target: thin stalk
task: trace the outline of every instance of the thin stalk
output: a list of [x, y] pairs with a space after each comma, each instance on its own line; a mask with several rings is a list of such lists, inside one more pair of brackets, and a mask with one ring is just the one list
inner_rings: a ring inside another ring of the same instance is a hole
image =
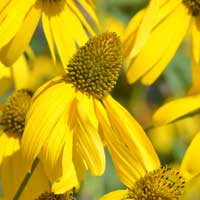
[[14, 200], [18, 200], [20, 196], [24, 190], [28, 182], [37, 166], [39, 162], [39, 160], [40, 159], [36, 158], [33, 163], [32, 168], [30, 173], [27, 173], [27, 174], [22, 182], [15, 195], [13, 199]]

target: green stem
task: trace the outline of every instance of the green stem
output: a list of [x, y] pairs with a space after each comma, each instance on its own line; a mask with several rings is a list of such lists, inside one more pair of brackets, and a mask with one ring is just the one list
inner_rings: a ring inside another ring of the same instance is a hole
[[24, 190], [28, 182], [37, 166], [39, 162], [39, 160], [37, 157], [34, 161], [34, 162], [32, 166], [31, 172], [29, 173], [27, 173], [27, 174], [22, 182], [15, 195], [13, 199], [14, 200], [18, 200], [20, 196]]

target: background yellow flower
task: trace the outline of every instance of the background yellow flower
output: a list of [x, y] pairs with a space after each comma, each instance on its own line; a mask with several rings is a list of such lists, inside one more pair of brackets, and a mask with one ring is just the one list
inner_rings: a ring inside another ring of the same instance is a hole
[[4, 64], [9, 65], [16, 61], [18, 57], [22, 54], [29, 44], [34, 33], [39, 23], [41, 17], [44, 33], [53, 59], [56, 60], [55, 48], [57, 50], [63, 65], [67, 63], [69, 59], [76, 49], [76, 45], [83, 45], [87, 40], [90, 35], [95, 35], [94, 26], [98, 26], [98, 20], [95, 13], [93, 5], [90, 1], [85, 0], [77, 1], [71, 1], [59, 0], [54, 1], [48, 0], [31, 0], [25, 1], [21, 0], [17, 1], [13, 0], [9, 0], [5, 1], [2, 1], [0, 9], [0, 36], [1, 40], [0, 45], [0, 59]]

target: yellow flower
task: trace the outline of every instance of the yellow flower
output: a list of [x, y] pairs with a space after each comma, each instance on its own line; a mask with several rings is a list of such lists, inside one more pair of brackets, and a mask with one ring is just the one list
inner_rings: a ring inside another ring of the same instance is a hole
[[[141, 199], [145, 200], [156, 199], [180, 199], [180, 198], [184, 191], [185, 184], [194, 177], [200, 174], [200, 162], [198, 158], [198, 153], [200, 142], [200, 133], [198, 133], [191, 143], [186, 152], [179, 170], [167, 167], [168, 166], [163, 167], [159, 166], [159, 165], [150, 171], [145, 165], [144, 160], [141, 159], [141, 155], [135, 150], [133, 151], [126, 146], [119, 140], [115, 140], [117, 145], [115, 147], [111, 142], [109, 147], [108, 145], [109, 150], [115, 152], [116, 156], [121, 154], [121, 151], [124, 151], [124, 157], [120, 158], [124, 160], [123, 164], [118, 160], [114, 162], [117, 172], [122, 182], [126, 185], [127, 189], [123, 190], [117, 190], [107, 194], [99, 200], [117, 200], [117, 199], [121, 200], [130, 199], [137, 200]], [[155, 157], [157, 155], [151, 155]]]
[[[2, 179], [3, 200], [8, 200], [13, 199], [17, 191], [28, 171], [27, 167], [24, 165], [20, 145], [21, 136], [24, 128], [25, 116], [30, 105], [32, 93], [27, 90], [19, 90], [10, 97], [6, 105], [1, 105], [0, 112], [0, 126], [1, 124], [0, 133], [0, 175]], [[34, 199], [41, 193], [50, 189], [49, 181], [46, 176], [43, 167], [40, 162], [36, 168], [33, 173], [28, 184], [27, 185], [20, 198], [22, 200], [30, 199]]]
[[[109, 93], [114, 86], [117, 80], [122, 62], [121, 51], [121, 44], [119, 39], [115, 33], [105, 33], [91, 39], [82, 47], [76, 53], [69, 62], [66, 75], [54, 79], [47, 83], [37, 90], [33, 98], [32, 104], [26, 118], [26, 126], [22, 141], [22, 150], [28, 166], [31, 167], [34, 159], [40, 154], [40, 158], [46, 167], [50, 174], [55, 172], [51, 170], [58, 165], [57, 160], [61, 155], [63, 159], [63, 174], [58, 182], [54, 183], [52, 189], [53, 193], [61, 193], [73, 188], [72, 179], [75, 183], [84, 179], [85, 170], [89, 170], [93, 176], [99, 176], [103, 174], [105, 167], [104, 143], [108, 140], [102, 135], [105, 129], [109, 128], [110, 132], [118, 137], [128, 140], [130, 146], [136, 139], [138, 148], [142, 151], [144, 142], [142, 138], [144, 134], [138, 124], [127, 111], [112, 98]], [[108, 120], [112, 125], [104, 127], [104, 119], [100, 115], [105, 115]], [[137, 138], [133, 137], [137, 134]]]
[[51, 57], [45, 56], [37, 56], [37, 57], [31, 52], [32, 55], [28, 52], [25, 53], [27, 54], [29, 59], [27, 60], [24, 55], [20, 56], [17, 60], [11, 67], [7, 67], [1, 63], [0, 64], [0, 97], [10, 90], [11, 90], [13, 86], [16, 90], [26, 88], [30, 89], [34, 91], [45, 82], [49, 80], [54, 76], [56, 75], [63, 74], [64, 72], [63, 68], [58, 64], [54, 64], [50, 58]]
[[23, 85], [26, 85], [28, 73], [28, 66], [24, 56], [20, 56], [20, 58], [13, 64], [11, 68], [6, 67], [6, 66], [1, 63], [0, 64], [0, 83], [1, 87], [0, 88], [0, 96], [3, 96], [13, 85], [15, 81], [15, 87], [18, 89], [22, 88]]
[[123, 44], [125, 53], [129, 64], [127, 75], [128, 81], [132, 83], [140, 79], [143, 84], [150, 85], [155, 81], [164, 70], [173, 57], [184, 38], [185, 34], [189, 28], [191, 30], [192, 44], [192, 64], [199, 64], [199, 59], [200, 51], [199, 53], [200, 36], [199, 27], [200, 19], [199, 17], [200, 13], [199, 0], [151, 0], [149, 6], [145, 9], [141, 11], [135, 16], [131, 20], [128, 26]]
[[[2, 178], [3, 195], [4, 195], [3, 199], [8, 200], [13, 199], [15, 194], [29, 170], [24, 164], [20, 146], [21, 136], [23, 132], [24, 127], [25, 115], [29, 107], [31, 99], [32, 93], [28, 89], [34, 90], [51, 77], [56, 74], [62, 74], [63, 72], [62, 68], [52, 64], [52, 62], [50, 58], [42, 56], [38, 57], [31, 56], [31, 58], [29, 53], [29, 61], [26, 60], [24, 56], [20, 56], [20, 58], [10, 68], [6, 67], [2, 64], [0, 65], [2, 78], [0, 80], [3, 87], [5, 83], [4, 81], [6, 77], [10, 87], [14, 87], [16, 91], [9, 99], [7, 105], [0, 104], [0, 126], [1, 124], [0, 133], [0, 174]], [[42, 163], [40, 162], [34, 171], [26, 187], [22, 194], [20, 199], [24, 200], [29, 199], [35, 199], [41, 193], [45, 191], [49, 191], [50, 187], [49, 180], [45, 174]], [[57, 173], [50, 177], [51, 181], [55, 181], [59, 177], [61, 173], [61, 169], [57, 169]], [[40, 68], [42, 63], [42, 69]], [[60, 159], [60, 163], [62, 162]]]
[[20, 0], [18, 1], [12, 0], [1, 1], [0, 14], [0, 39], [1, 37], [0, 46], [0, 58], [5, 65], [10, 65], [18, 58], [28, 45], [33, 35], [41, 17], [43, 28], [54, 62], [56, 58], [55, 53], [55, 46], [57, 49], [63, 64], [66, 64], [71, 56], [76, 50], [76, 45], [82, 45], [88, 40], [88, 35], [93, 35], [95, 34], [93, 29], [91, 23], [98, 25], [98, 21], [91, 2], [86, 0], [76, 1], [72, 0], [68, 1], [62, 0], [26, 0], [28, 1]]

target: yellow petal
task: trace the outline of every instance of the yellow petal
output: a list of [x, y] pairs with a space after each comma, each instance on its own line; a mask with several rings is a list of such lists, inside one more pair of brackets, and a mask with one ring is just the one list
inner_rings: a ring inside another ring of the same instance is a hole
[[83, 25], [90, 34], [90, 35], [94, 36], [95, 34], [95, 33], [91, 25], [91, 24], [88, 23], [87, 19], [83, 16], [82, 11], [81, 13], [75, 2], [73, 1], [68, 1], [65, 3], [67, 3], [69, 8], [76, 14]]
[[186, 12], [184, 17], [181, 18], [184, 23], [183, 23], [179, 25], [179, 28], [176, 32], [164, 54], [161, 58], [158, 63], [156, 63], [150, 71], [143, 77], [141, 82], [146, 85], [149, 85], [153, 83], [160, 75], [164, 70], [165, 68], [169, 63], [172, 58], [176, 52], [185, 35], [186, 31], [187, 32], [190, 21], [191, 16], [187, 13]]
[[14, 2], [7, 12], [7, 14], [3, 21], [1, 21], [0, 28], [0, 39], [1, 37], [0, 43], [0, 47], [1, 47], [10, 41], [18, 31], [23, 22], [24, 18], [28, 11], [35, 2], [37, 0], [29, 0], [25, 1], [23, 0], [19, 0]]
[[20, 139], [17, 134], [13, 133], [4, 133], [1, 129], [2, 134], [0, 136], [0, 147], [1, 145], [0, 152], [0, 165], [1, 165], [5, 157], [11, 156], [13, 154], [17, 151], [19, 150], [20, 146], [20, 141], [19, 141]]
[[54, 43], [53, 36], [51, 29], [49, 17], [46, 13], [47, 12], [42, 12], [42, 24], [45, 36], [47, 40], [47, 41], [50, 51], [52, 57], [54, 62], [56, 63], [55, 47]]
[[[68, 27], [66, 27], [64, 22], [60, 18], [58, 15], [54, 15], [49, 17], [51, 29], [54, 39], [56, 47], [58, 50], [59, 55], [63, 65], [64, 67], [68, 61], [75, 52], [76, 51], [75, 42], [72, 38], [70, 34], [67, 32], [69, 31]], [[66, 33], [68, 33], [68, 35], [66, 38]], [[64, 12], [63, 10], [62, 12]]]
[[[95, 113], [93, 99], [92, 97], [89, 97], [85, 95], [80, 92], [78, 92], [77, 91], [76, 96], [77, 101], [79, 112], [80, 110], [80, 116], [83, 116], [82, 117], [83, 120], [86, 115], [89, 119], [89, 120], [95, 128], [96, 129], [98, 129], [98, 121]], [[82, 113], [83, 112], [85, 112], [84, 115], [81, 115]]]
[[120, 200], [125, 199], [125, 196], [128, 195], [128, 190], [118, 190], [111, 192], [107, 194], [100, 198], [100, 200]]
[[[138, 28], [141, 22], [142, 18], [146, 11], [146, 9], [142, 9], [144, 10], [139, 11], [130, 21], [128, 25], [127, 29], [124, 36], [123, 49], [125, 53], [126, 56], [128, 56], [128, 55], [134, 47], [135, 37]], [[155, 29], [159, 24], [160, 23], [181, 3], [181, 0], [168, 0], [166, 4], [166, 0], [162, 0], [164, 1], [159, 1], [160, 7], [156, 15], [155, 19], [152, 23], [152, 29]], [[125, 60], [128, 60], [128, 65], [132, 58], [130, 56]]]
[[192, 38], [191, 45], [192, 69], [192, 87], [189, 92], [189, 94], [193, 94], [198, 93], [200, 92], [200, 86], [199, 88], [200, 80], [200, 64], [199, 60], [200, 54], [200, 32], [199, 28], [200, 22], [200, 18], [198, 17], [197, 19], [192, 21], [191, 30], [191, 34]]
[[12, 74], [14, 81], [15, 85], [15, 89], [18, 90], [24, 88], [22, 89], [27, 88], [28, 88], [28, 83], [31, 77], [31, 72], [29, 67], [28, 64], [24, 55], [23, 55], [18, 58], [20, 59], [16, 59], [18, 60], [13, 64], [11, 68], [12, 68]]
[[[48, 168], [50, 176], [53, 177], [54, 170], [58, 164], [60, 158], [62, 161], [63, 157], [62, 154], [64, 145], [66, 149], [66, 145], [72, 145], [72, 138], [73, 133], [72, 132], [74, 125], [74, 121], [76, 120], [75, 109], [75, 104], [73, 100], [73, 94], [71, 99], [69, 98], [67, 99], [68, 103], [65, 107], [63, 112], [59, 119], [55, 125], [52, 129], [47, 141], [43, 144], [43, 146], [40, 156], [41, 154], [42, 159], [45, 164], [46, 168]], [[72, 152], [68, 155], [66, 159], [72, 158]], [[68, 166], [67, 162], [66, 164], [62, 164], [65, 166]], [[71, 146], [70, 147], [71, 150]]]
[[159, 7], [159, 0], [151, 0], [148, 6], [145, 11], [144, 15], [139, 28], [137, 32], [134, 46], [131, 52], [130, 53], [130, 58], [136, 57], [134, 56], [140, 51], [144, 44], [150, 34], [151, 30], [153, 29], [153, 25], [155, 20], [157, 16], [157, 14]]
[[181, 165], [181, 169], [180, 169], [185, 179], [186, 178], [188, 180], [194, 177], [195, 176], [200, 174], [200, 161], [199, 156], [200, 138], [200, 133], [198, 133], [194, 138], [191, 143], [187, 149], [185, 154]]
[[65, 141], [65, 146], [63, 152], [62, 167], [63, 165], [62, 175], [52, 186], [52, 190], [53, 192], [58, 194], [60, 193], [64, 193], [73, 188], [79, 186], [79, 181], [77, 175], [76, 170], [74, 165], [72, 155], [73, 157], [73, 133], [71, 130], [71, 132], [67, 134], [67, 137]]
[[86, 176], [86, 170], [88, 169], [85, 163], [85, 161], [84, 161], [76, 148], [73, 148], [73, 160], [76, 171], [76, 172], [79, 182], [83, 182], [85, 180]]
[[52, 128], [51, 133], [48, 138], [43, 145], [42, 153], [43, 155], [42, 157], [44, 161], [48, 166], [50, 168], [54, 168], [57, 164], [60, 154], [61, 154], [66, 141], [70, 134], [72, 134], [70, 129], [71, 129], [69, 122], [69, 118], [71, 114], [71, 102], [68, 102], [68, 105], [65, 106], [64, 111], [61, 115], [54, 127]]
[[188, 23], [187, 19], [186, 21], [182, 20], [183, 18], [185, 19], [186, 14], [188, 11], [185, 6], [184, 6], [180, 4], [172, 13], [155, 28], [140, 52], [137, 56], [133, 61], [133, 62], [130, 66], [127, 73], [127, 77], [129, 82], [132, 83], [139, 79], [140, 78], [152, 68], [162, 57], [175, 37], [177, 30], [177, 26], [182, 26], [182, 24]]
[[126, 110], [116, 101], [110, 96], [107, 96], [103, 101], [111, 124], [114, 132], [118, 133], [118, 135], [121, 135], [121, 138], [128, 147], [130, 149], [137, 154], [138, 158], [142, 161], [146, 170], [149, 171], [159, 168], [160, 164], [158, 157], [150, 141], [146, 135], [142, 128], [138, 123], [130, 114], [127, 110]]
[[79, 1], [80, 4], [91, 19], [94, 21], [98, 28], [100, 27], [98, 19], [95, 12], [91, 6], [85, 1], [83, 0], [84, 1]]
[[41, 2], [37, 1], [39, 2], [34, 5], [26, 15], [25, 19], [24, 19], [22, 24], [20, 28], [17, 32], [16, 34], [8, 44], [1, 49], [0, 53], [0, 57], [3, 63], [7, 65], [10, 65], [14, 63], [25, 50], [27, 47], [31, 39], [39, 21], [41, 13]]
[[157, 126], [163, 125], [172, 122], [177, 119], [193, 112], [199, 109], [200, 107], [200, 95], [196, 95], [192, 96], [186, 97], [171, 101], [167, 103], [162, 106], [154, 113], [153, 118], [153, 123]]
[[[84, 45], [87, 42], [88, 38], [87, 34], [84, 28], [81, 23], [77, 17], [68, 7], [69, 6], [64, 6], [63, 10], [64, 11], [60, 13], [60, 18], [64, 23], [63, 25], [67, 27], [71, 27], [72, 28], [68, 29], [67, 34], [80, 46]], [[75, 31], [78, 34], [74, 34]], [[73, 51], [72, 54], [73, 56]]]
[[[17, 151], [16, 153], [9, 157], [5, 159], [2, 165], [3, 165], [1, 171], [2, 182], [3, 198], [4, 200], [8, 200], [13, 199], [14, 196], [21, 183], [25, 176], [28, 172], [27, 168], [24, 166], [23, 159], [21, 153], [21, 151]], [[38, 164], [29, 181], [22, 194], [19, 200], [35, 199], [42, 193], [45, 191], [49, 191], [49, 189], [50, 189], [48, 180], [41, 165], [42, 164]]]
[[110, 126], [104, 109], [100, 102], [96, 101], [95, 103], [96, 111], [100, 125], [101, 129], [103, 132], [104, 138], [113, 162], [120, 180], [129, 188], [133, 186], [135, 182], [145, 175], [146, 171], [140, 159], [139, 161], [137, 154], [127, 147], [125, 143], [122, 142], [123, 138], [116, 131], [112, 130]]
[[136, 14], [130, 21], [126, 29], [126, 31], [123, 38], [123, 49], [125, 56], [128, 56], [130, 52], [133, 47], [135, 41], [135, 37], [137, 29], [139, 26], [141, 22], [145, 10], [142, 10]]
[[191, 27], [192, 41], [192, 54], [194, 59], [196, 63], [199, 63], [200, 51], [200, 31], [198, 27], [199, 27], [200, 23], [200, 18], [198, 17], [193, 20], [192, 21]]
[[[38, 90], [33, 98], [34, 102], [33, 102], [27, 115], [26, 124], [22, 139], [22, 151], [26, 160], [28, 165], [31, 166], [32, 163], [41, 150], [41, 149], [45, 142], [51, 134], [52, 130], [55, 126], [64, 112], [65, 112], [65, 108], [72, 99], [73, 98], [74, 90], [71, 85], [64, 82], [58, 83], [50, 86], [42, 93], [39, 91], [43, 90], [43, 86], [40, 88]], [[51, 80], [48, 84], [54, 83]]]
[[[90, 115], [88, 108], [89, 103], [85, 104], [82, 102], [78, 102], [77, 105], [77, 122], [78, 122], [75, 133], [77, 138], [77, 147], [79, 151], [80, 154], [85, 161], [90, 171], [93, 176], [98, 176], [102, 175], [105, 169], [105, 157], [103, 144], [97, 130], [93, 124], [89, 117]], [[91, 107], [94, 104], [90, 104]]]

